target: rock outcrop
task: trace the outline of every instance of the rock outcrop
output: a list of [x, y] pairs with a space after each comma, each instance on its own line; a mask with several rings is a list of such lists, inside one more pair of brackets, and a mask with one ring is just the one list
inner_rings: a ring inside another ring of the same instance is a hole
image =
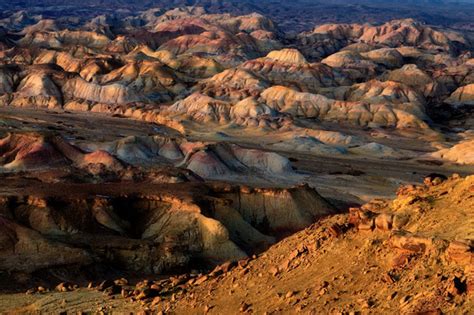
[[14, 134], [13, 133], [0, 140], [0, 153], [1, 169], [15, 171], [41, 169], [55, 167], [72, 163], [78, 167], [87, 167], [91, 165], [102, 165], [108, 169], [116, 171], [123, 168], [121, 162], [116, 159], [105, 151], [96, 151], [87, 153], [68, 143], [59, 137], [38, 134], [34, 133]]
[[[213, 187], [200, 185], [183, 192], [159, 188], [154, 194], [138, 194], [131, 196], [116, 195], [108, 197], [100, 195], [84, 198], [61, 196], [41, 197], [27, 196], [3, 196], [0, 202], [2, 227], [0, 231], [3, 258], [0, 264], [0, 270], [32, 272], [41, 268], [51, 268], [58, 265], [76, 265], [85, 266], [95, 263], [112, 264], [126, 270], [159, 273], [169, 270], [184, 267], [193, 259], [201, 259], [213, 264], [248, 257], [245, 251], [263, 250], [275, 241], [273, 236], [303, 228], [317, 219], [333, 212], [333, 208], [315, 191], [307, 187], [296, 187], [285, 190], [279, 189], [268, 189], [244, 190], [240, 188], [217, 185]], [[261, 207], [261, 202], [269, 202], [271, 206], [266, 213]], [[109, 255], [101, 255], [106, 248]], [[98, 194], [103, 189], [96, 186]], [[51, 255], [59, 255], [54, 260]]]
[[405, 127], [426, 128], [427, 126], [423, 120], [423, 116], [419, 117], [409, 112], [409, 108], [406, 109], [401, 106], [393, 105], [393, 107], [382, 104], [373, 104], [361, 102], [352, 102], [336, 101], [328, 98], [322, 95], [298, 92], [285, 87], [275, 86], [264, 91], [261, 96], [267, 105], [272, 109], [297, 116], [316, 118], [323, 120], [336, 121], [344, 121], [356, 125], [363, 126], [372, 125], [393, 126], [402, 128]]
[[64, 96], [68, 99], [85, 100], [105, 104], [125, 104], [142, 101], [140, 96], [130, 89], [123, 85], [118, 83], [115, 83], [103, 85], [88, 82], [81, 78], [70, 79], [64, 86], [63, 89]]
[[286, 63], [301, 64], [306, 64], [307, 62], [305, 58], [298, 50], [286, 48], [278, 51], [273, 51], [269, 53], [266, 57], [273, 60], [282, 62]]
[[435, 50], [439, 48], [451, 52], [456, 49], [456, 42], [461, 44], [468, 45], [468, 41], [460, 34], [452, 32], [446, 32], [440, 31], [411, 19], [391, 21], [379, 26], [354, 24], [330, 24], [318, 26], [314, 29], [313, 34], [326, 34], [334, 38], [341, 40], [358, 40], [365, 43], [376, 44], [380, 44], [391, 47], [406, 46], [414, 46], [426, 49]]
[[470, 106], [474, 105], [474, 84], [470, 84], [457, 88], [445, 101], [445, 102], [454, 106]]
[[13, 97], [11, 105], [21, 107], [32, 106], [42, 108], [61, 108], [63, 102], [61, 93], [59, 89], [47, 74], [35, 74], [33, 73], [24, 78], [20, 83]]
[[465, 140], [449, 148], [443, 149], [430, 154], [430, 156], [439, 159], [459, 164], [463, 164], [472, 165], [474, 164], [474, 156], [472, 153], [474, 149], [474, 140]]
[[425, 96], [434, 97], [438, 96], [441, 92], [441, 88], [436, 81], [431, 78], [428, 74], [417, 66], [413, 64], [408, 64], [397, 70], [392, 71], [387, 75], [387, 79], [393, 81], [402, 83], [407, 85], [413, 88], [417, 91], [421, 93]]

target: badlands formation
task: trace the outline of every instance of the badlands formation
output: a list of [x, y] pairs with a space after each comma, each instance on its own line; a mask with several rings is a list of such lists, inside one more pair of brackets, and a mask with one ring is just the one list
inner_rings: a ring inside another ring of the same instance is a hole
[[261, 13], [233, 14], [237, 8], [222, 2], [222, 6], [157, 8], [94, 15], [53, 17], [36, 11], [3, 12], [0, 23], [0, 312], [22, 313], [101, 312], [109, 313], [138, 312], [187, 314], [284, 313], [395, 313], [420, 314], [469, 313], [474, 307], [474, 36], [468, 27], [447, 28], [406, 18], [391, 21], [307, 25], [304, 31], [289, 30]]

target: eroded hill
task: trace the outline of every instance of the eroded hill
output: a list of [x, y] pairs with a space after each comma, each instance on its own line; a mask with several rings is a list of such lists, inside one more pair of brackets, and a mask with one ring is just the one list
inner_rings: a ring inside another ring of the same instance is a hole
[[31, 312], [147, 310], [180, 313], [290, 312], [297, 309], [303, 312], [467, 312], [472, 306], [472, 244], [474, 136], [473, 129], [474, 41], [468, 26], [449, 28], [443, 23], [427, 24], [412, 18], [369, 20], [287, 27], [262, 14], [213, 0], [212, 5], [118, 10], [98, 15], [88, 6], [81, 17], [53, 14], [70, 7], [60, 7], [43, 16], [35, 9], [2, 13], [0, 21], [0, 247], [0, 311]]

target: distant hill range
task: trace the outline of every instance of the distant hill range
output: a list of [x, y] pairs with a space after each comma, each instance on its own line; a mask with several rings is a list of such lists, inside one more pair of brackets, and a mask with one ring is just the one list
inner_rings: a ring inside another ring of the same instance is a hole
[[25, 10], [30, 13], [41, 14], [45, 17], [76, 16], [88, 19], [94, 16], [103, 14], [124, 15], [154, 7], [167, 9], [185, 6], [201, 6], [211, 13], [223, 13], [244, 14], [252, 12], [261, 13], [269, 17], [287, 30], [298, 32], [307, 30], [312, 25], [328, 23], [353, 23], [362, 20], [372, 23], [380, 23], [395, 19], [408, 18], [413, 18], [430, 24], [467, 30], [474, 30], [474, 22], [472, 18], [474, 14], [474, 0], [400, 0], [396, 1], [380, 0], [334, 0], [330, 1], [296, 0], [292, 1], [278, 0], [138, 0], [134, 1], [122, 0], [83, 0], [79, 1], [65, 0], [12, 0], [4, 2], [0, 0], [0, 18], [10, 15], [12, 11]]

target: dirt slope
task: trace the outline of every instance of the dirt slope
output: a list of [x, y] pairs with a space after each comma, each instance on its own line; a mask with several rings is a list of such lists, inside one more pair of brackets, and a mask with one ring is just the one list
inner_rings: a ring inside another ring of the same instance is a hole
[[474, 235], [474, 176], [464, 179], [454, 178], [435, 186], [412, 186], [401, 189], [396, 199], [392, 201], [375, 201], [351, 212], [351, 214], [333, 216], [278, 243], [265, 253], [247, 264], [243, 263], [228, 272], [189, 289], [172, 306], [171, 311], [178, 313], [202, 313], [207, 310], [215, 314], [230, 314], [244, 311], [258, 313], [293, 313], [298, 310], [307, 313], [347, 313], [360, 311], [364, 313], [414, 313], [418, 312], [449, 313], [467, 313], [474, 308], [474, 255], [472, 242]]

